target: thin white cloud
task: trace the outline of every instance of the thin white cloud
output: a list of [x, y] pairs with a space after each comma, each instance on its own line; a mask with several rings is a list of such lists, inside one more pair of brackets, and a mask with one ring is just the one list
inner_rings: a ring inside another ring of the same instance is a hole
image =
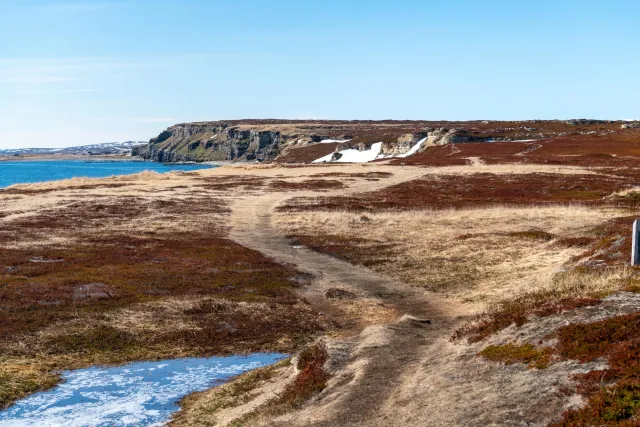
[[85, 1], [83, 2], [68, 2], [45, 4], [39, 5], [35, 7], [40, 10], [56, 12], [83, 12], [98, 11], [106, 9], [123, 7], [129, 5], [129, 3], [121, 2], [93, 2]]

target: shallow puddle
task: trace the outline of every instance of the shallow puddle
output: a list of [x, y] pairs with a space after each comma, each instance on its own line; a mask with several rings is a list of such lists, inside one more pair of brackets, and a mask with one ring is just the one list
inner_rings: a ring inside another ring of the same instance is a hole
[[179, 408], [176, 402], [190, 393], [206, 390], [244, 372], [275, 363], [288, 356], [279, 354], [255, 354], [247, 356], [179, 359], [154, 362], [134, 363], [118, 367], [82, 369], [63, 373], [64, 382], [51, 390], [31, 395], [0, 413], [0, 426], [153, 426], [165, 424]]

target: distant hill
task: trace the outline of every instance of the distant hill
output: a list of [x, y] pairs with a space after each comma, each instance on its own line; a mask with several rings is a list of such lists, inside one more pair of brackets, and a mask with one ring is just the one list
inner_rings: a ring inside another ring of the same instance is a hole
[[211, 161], [275, 161], [283, 163], [303, 163], [317, 161], [357, 161], [398, 157], [415, 157], [431, 147], [451, 144], [536, 141], [575, 135], [605, 135], [625, 133], [637, 126], [638, 122], [585, 119], [559, 120], [493, 121], [482, 120], [470, 121], [406, 121], [386, 120], [382, 121], [306, 120], [288, 120], [266, 119], [262, 120], [238, 120], [186, 123], [171, 126], [145, 145], [134, 148], [132, 154], [143, 158], [160, 162]]
[[112, 142], [99, 144], [95, 144], [63, 148], [32, 148], [10, 149], [0, 149], [0, 156], [50, 155], [98, 155], [121, 154], [126, 154], [130, 152], [133, 147], [145, 144], [145, 142], [133, 141], [128, 141], [124, 142]]

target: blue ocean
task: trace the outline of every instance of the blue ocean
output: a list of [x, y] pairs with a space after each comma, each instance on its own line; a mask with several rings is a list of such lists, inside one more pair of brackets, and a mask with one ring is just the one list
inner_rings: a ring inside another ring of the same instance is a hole
[[207, 165], [187, 164], [166, 164], [136, 161], [113, 161], [109, 162], [74, 160], [42, 160], [38, 161], [0, 161], [0, 189], [13, 184], [41, 182], [79, 177], [86, 177], [95, 178], [133, 174], [145, 171], [155, 171], [160, 173], [174, 171], [191, 171], [211, 167]]

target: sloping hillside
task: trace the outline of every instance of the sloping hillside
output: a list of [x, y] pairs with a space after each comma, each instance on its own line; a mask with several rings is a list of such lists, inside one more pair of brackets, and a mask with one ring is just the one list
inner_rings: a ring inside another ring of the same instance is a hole
[[471, 143], [528, 141], [575, 135], [597, 134], [617, 132], [630, 123], [623, 122], [588, 120], [503, 122], [489, 121], [455, 122], [401, 121], [307, 121], [285, 120], [232, 120], [178, 124], [168, 128], [144, 146], [134, 149], [134, 154], [147, 159], [161, 162], [206, 161], [250, 161], [309, 162], [348, 149], [362, 151], [369, 150], [373, 144], [381, 143], [379, 156], [396, 156], [423, 152], [428, 147], [446, 145], [450, 143]]

